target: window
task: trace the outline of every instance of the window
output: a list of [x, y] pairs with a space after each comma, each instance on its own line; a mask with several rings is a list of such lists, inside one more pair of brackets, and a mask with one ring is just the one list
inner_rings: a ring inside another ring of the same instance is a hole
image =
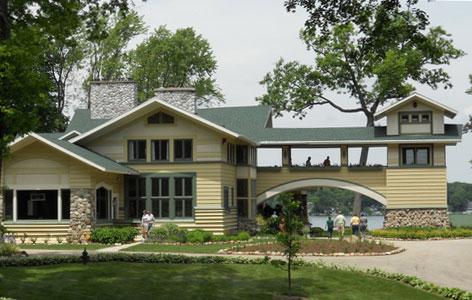
[[409, 114], [402, 114], [401, 117], [401, 123], [407, 123], [411, 122], [409, 120]]
[[64, 189], [62, 190], [61, 191], [62, 209], [62, 219], [70, 219], [70, 189]]
[[170, 218], [170, 189], [169, 184], [170, 182], [168, 177], [162, 177], [160, 178], [151, 178], [151, 190], [152, 208], [152, 212], [155, 218]]
[[234, 144], [228, 143], [227, 146], [227, 162], [229, 163], [236, 164], [236, 157], [235, 152], [236, 152]]
[[249, 156], [250, 156], [249, 163], [250, 165], [255, 166], [257, 165], [257, 151], [256, 147], [251, 147], [253, 146], [249, 147], [250, 151]]
[[248, 147], [244, 145], [237, 145], [236, 150], [236, 163], [242, 165], [247, 165], [248, 163]]
[[6, 221], [11, 220], [13, 220], [13, 190], [4, 190], [3, 198], [4, 204], [3, 202], [4, 208], [4, 216]]
[[166, 113], [158, 112], [158, 113], [151, 115], [153, 116], [148, 117], [148, 124], [170, 124], [174, 123], [174, 118]]
[[422, 114], [421, 115], [421, 122], [424, 123], [429, 123], [431, 118], [430, 119], [430, 114], [426, 113]]
[[169, 159], [169, 141], [167, 140], [153, 140], [151, 141], [152, 151], [152, 160], [155, 161], [168, 161]]
[[175, 193], [174, 191], [175, 199], [174, 197], [175, 205], [175, 217], [180, 218], [189, 218], [193, 217], [193, 177], [176, 177], [174, 180]]
[[400, 120], [402, 124], [422, 123], [431, 123], [431, 112], [415, 113], [404, 112], [400, 114]]
[[174, 159], [177, 160], [192, 160], [192, 151], [193, 153], [192, 146], [192, 140], [190, 139], [177, 139], [179, 140], [174, 140]]
[[248, 180], [246, 179], [237, 179], [237, 189], [236, 187], [237, 198], [238, 216], [247, 217], [248, 217]]
[[96, 212], [97, 220], [110, 220], [111, 218], [111, 190], [109, 190], [104, 187], [101, 187], [96, 190]]
[[411, 114], [411, 122], [414, 123], [419, 123], [419, 114]]
[[408, 166], [411, 165], [429, 165], [430, 163], [430, 154], [431, 148], [422, 146], [418, 147], [410, 146], [412, 147], [403, 147], [402, 150], [402, 165]]
[[131, 161], [138, 161], [146, 160], [146, 140], [129, 140], [128, 143], [128, 160]]
[[127, 181], [127, 192], [126, 194], [128, 198], [128, 218], [141, 218], [142, 214], [142, 211], [146, 208], [145, 204], [146, 196], [146, 178], [142, 177], [128, 177]]
[[57, 215], [58, 209], [57, 203], [58, 199], [58, 190], [42, 190], [38, 191], [26, 190], [17, 191], [18, 219], [21, 220], [57, 220], [58, 214]]
[[230, 207], [230, 188], [226, 186], [223, 189], [223, 206], [225, 210], [229, 211]]

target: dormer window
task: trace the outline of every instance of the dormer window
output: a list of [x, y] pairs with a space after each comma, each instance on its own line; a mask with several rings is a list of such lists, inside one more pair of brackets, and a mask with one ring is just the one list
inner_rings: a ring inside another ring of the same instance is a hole
[[162, 112], [158, 112], [158, 113], [152, 115], [148, 117], [147, 122], [148, 120], [148, 124], [170, 124], [174, 123], [174, 117]]
[[418, 113], [416, 112], [402, 112], [400, 115], [401, 124], [409, 124], [426, 123], [431, 123], [431, 113], [429, 112]]

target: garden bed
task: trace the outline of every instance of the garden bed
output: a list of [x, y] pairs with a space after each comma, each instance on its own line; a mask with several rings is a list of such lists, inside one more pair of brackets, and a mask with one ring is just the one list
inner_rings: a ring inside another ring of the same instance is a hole
[[[389, 244], [381, 243], [374, 241], [365, 241], [349, 242], [345, 240], [341, 241], [337, 240], [306, 240], [301, 242], [301, 247], [300, 256], [307, 256], [375, 256], [396, 254], [405, 250]], [[283, 246], [274, 242], [269, 243], [259, 244], [249, 244], [242, 246], [237, 246], [220, 250], [219, 253], [246, 255], [283, 255]]]
[[374, 237], [378, 237], [390, 239], [411, 240], [427, 240], [434, 239], [432, 240], [445, 239], [472, 238], [472, 229], [464, 228], [442, 228], [420, 227], [397, 227], [399, 228], [394, 228], [378, 229], [370, 231], [369, 234]]

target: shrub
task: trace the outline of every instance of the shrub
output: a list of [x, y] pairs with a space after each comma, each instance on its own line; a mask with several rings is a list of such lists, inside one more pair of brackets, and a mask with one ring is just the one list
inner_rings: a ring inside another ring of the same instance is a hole
[[168, 233], [166, 229], [161, 227], [155, 227], [157, 228], [152, 228], [148, 234], [148, 240], [152, 242], [157, 242], [159, 243], [164, 242], [168, 240]]
[[311, 227], [310, 230], [310, 236], [315, 237], [319, 237], [323, 236], [324, 232], [324, 230], [320, 227]]
[[150, 230], [148, 237], [149, 241], [154, 242], [174, 242], [185, 243], [187, 240], [187, 236], [188, 232], [185, 228], [180, 228], [175, 224], [171, 223], [167, 223], [157, 227]]
[[187, 235], [188, 241], [188, 242], [193, 243], [202, 243], [211, 241], [213, 237], [213, 234], [210, 232], [204, 231], [200, 229], [196, 229], [198, 230], [189, 231]]
[[103, 227], [92, 230], [91, 239], [93, 242], [106, 244], [123, 243], [129, 242], [134, 240], [135, 236], [140, 232], [136, 227]]
[[250, 239], [250, 235], [249, 233], [245, 231], [240, 231], [242, 232], [239, 232], [237, 236], [237, 240], [244, 241], [246, 241]]
[[176, 224], [172, 223], [167, 223], [160, 226], [160, 228], [161, 228], [167, 232], [168, 238], [172, 238], [171, 237], [176, 235], [179, 230], [179, 228]]
[[5, 256], [11, 256], [19, 252], [19, 248], [14, 244], [8, 243], [0, 243], [0, 257]]
[[182, 243], [186, 243], [187, 241], [188, 230], [184, 228], [178, 228], [173, 234], [169, 236], [169, 240], [175, 242]]
[[395, 228], [377, 229], [370, 232], [372, 236], [377, 237], [393, 238], [404, 239], [419, 239], [442, 238], [453, 238], [468, 237], [472, 237], [472, 229], [460, 228], [445, 228], [423, 227], [399, 227]]

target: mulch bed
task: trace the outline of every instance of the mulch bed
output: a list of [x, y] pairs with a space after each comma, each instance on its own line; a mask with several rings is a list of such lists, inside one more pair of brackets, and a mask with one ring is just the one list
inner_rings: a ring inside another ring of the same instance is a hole
[[[376, 255], [388, 255], [402, 252], [405, 250], [397, 247], [390, 244], [380, 243], [373, 241], [360, 241], [350, 242], [345, 240], [341, 241], [337, 240], [310, 240], [306, 241], [302, 241], [302, 248], [299, 255], [305, 256], [309, 255], [314, 256], [333, 256]], [[243, 246], [238, 246], [227, 249], [223, 249], [220, 253], [251, 255], [283, 255], [283, 247], [277, 243], [265, 243], [263, 244], [250, 244]]]

